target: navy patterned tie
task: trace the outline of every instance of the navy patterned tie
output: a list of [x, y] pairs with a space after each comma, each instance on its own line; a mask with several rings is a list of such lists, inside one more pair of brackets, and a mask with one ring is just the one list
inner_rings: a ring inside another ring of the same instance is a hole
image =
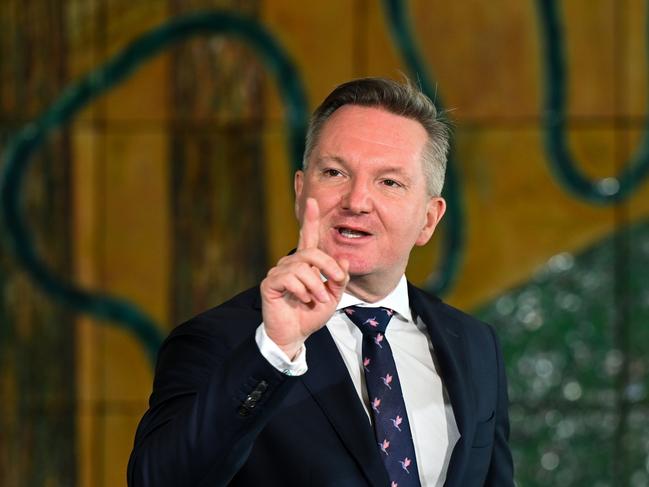
[[375, 308], [351, 306], [343, 309], [353, 323], [359, 327], [363, 335], [362, 354], [365, 379], [372, 412], [375, 437], [391, 482], [391, 487], [410, 487], [420, 486], [413, 442], [398, 375], [390, 346], [385, 338], [385, 331], [394, 311], [387, 308]]

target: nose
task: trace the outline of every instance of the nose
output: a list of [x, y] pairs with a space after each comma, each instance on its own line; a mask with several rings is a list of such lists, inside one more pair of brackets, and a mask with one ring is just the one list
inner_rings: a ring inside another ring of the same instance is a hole
[[367, 183], [360, 179], [356, 178], [351, 180], [347, 186], [341, 200], [341, 205], [343, 209], [359, 214], [371, 212], [372, 206], [372, 198], [370, 190]]

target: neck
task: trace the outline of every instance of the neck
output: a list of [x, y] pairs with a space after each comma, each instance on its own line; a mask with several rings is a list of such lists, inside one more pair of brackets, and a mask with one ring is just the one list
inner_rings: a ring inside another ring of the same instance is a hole
[[374, 277], [370, 276], [351, 276], [350, 281], [344, 291], [367, 303], [374, 303], [384, 298], [394, 290], [398, 284], [402, 274], [395, 279], [382, 279], [378, 280]]

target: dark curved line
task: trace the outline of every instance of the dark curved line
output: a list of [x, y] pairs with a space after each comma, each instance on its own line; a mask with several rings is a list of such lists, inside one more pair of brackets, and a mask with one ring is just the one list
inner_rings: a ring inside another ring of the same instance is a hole
[[45, 141], [49, 133], [69, 120], [92, 100], [131, 74], [141, 63], [157, 54], [170, 45], [198, 34], [224, 34], [240, 39], [248, 44], [260, 55], [266, 66], [275, 76], [280, 95], [286, 108], [286, 123], [288, 127], [288, 149], [294, 169], [300, 167], [304, 144], [305, 130], [308, 111], [304, 89], [293, 63], [278, 42], [256, 21], [227, 12], [198, 12], [172, 20], [140, 36], [116, 56], [69, 88], [36, 121], [25, 126], [8, 144], [5, 154], [5, 164], [0, 177], [0, 201], [7, 231], [7, 242], [16, 259], [24, 268], [35, 284], [51, 297], [75, 309], [101, 319], [120, 323], [134, 335], [144, 347], [153, 364], [163, 336], [153, 320], [129, 302], [106, 294], [89, 292], [54, 274], [36, 253], [31, 234], [23, 218], [20, 195], [30, 157]]
[[[649, 118], [646, 123], [644, 136], [636, 152], [617, 176], [597, 181], [591, 180], [578, 168], [567, 141], [566, 130], [567, 115], [566, 111], [567, 99], [566, 91], [567, 77], [565, 43], [560, 17], [559, 8], [554, 0], [537, 0], [536, 5], [538, 9], [543, 48], [541, 53], [545, 66], [545, 79], [543, 124], [545, 132], [545, 146], [550, 167], [559, 181], [569, 192], [586, 201], [598, 204], [609, 204], [618, 203], [629, 197], [649, 173]], [[646, 41], [649, 50], [649, 37]], [[649, 35], [649, 24], [646, 31]]]
[[[443, 197], [448, 201], [447, 215], [443, 223], [445, 231], [440, 261], [440, 270], [428, 277], [423, 287], [435, 294], [445, 294], [450, 290], [459, 271], [461, 259], [465, 241], [464, 226], [464, 211], [460, 183], [457, 170], [453, 145], [452, 144], [448, 159]], [[439, 110], [444, 111], [443, 104], [428, 70], [422, 60], [422, 56], [414, 42], [406, 9], [402, 0], [383, 0], [384, 13], [391, 32], [411, 76], [418, 81], [423, 92], [434, 101]]]

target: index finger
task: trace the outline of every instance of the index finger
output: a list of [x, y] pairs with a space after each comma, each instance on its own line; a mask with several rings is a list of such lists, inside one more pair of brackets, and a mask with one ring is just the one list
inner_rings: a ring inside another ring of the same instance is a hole
[[307, 198], [299, 240], [298, 245], [298, 250], [301, 250], [311, 248], [317, 248], [319, 243], [319, 238], [320, 216], [319, 207], [317, 201], [313, 198]]

